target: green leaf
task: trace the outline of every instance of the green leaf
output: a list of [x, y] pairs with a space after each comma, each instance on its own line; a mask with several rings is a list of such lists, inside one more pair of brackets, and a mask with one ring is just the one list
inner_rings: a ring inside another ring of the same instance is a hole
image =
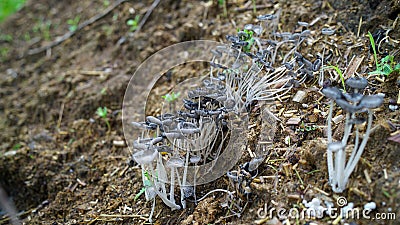
[[377, 69], [378, 67], [378, 62], [376, 50], [375, 42], [371, 33], [369, 31], [368, 34], [372, 48], [373, 49], [374, 57], [376, 64]]
[[396, 71], [400, 71], [400, 63], [396, 65], [393, 70]]
[[346, 91], [344, 77], [342, 72], [337, 66], [329, 65], [331, 66], [327, 66], [322, 69], [326, 69], [329, 68], [333, 69], [338, 73], [341, 80], [344, 91]]
[[103, 118], [106, 118], [107, 116], [107, 108], [105, 107], [101, 108], [100, 106], [98, 109], [97, 107], [96, 113], [97, 115]]
[[144, 186], [139, 192], [139, 193], [135, 195], [134, 200], [135, 201], [145, 192], [146, 188]]
[[383, 74], [387, 76], [391, 74], [393, 71], [393, 70], [389, 64], [384, 64], [382, 70]]

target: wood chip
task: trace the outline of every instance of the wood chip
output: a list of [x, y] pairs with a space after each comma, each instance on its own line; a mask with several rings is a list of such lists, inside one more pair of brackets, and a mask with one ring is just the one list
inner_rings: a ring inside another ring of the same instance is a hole
[[294, 103], [295, 102], [302, 103], [306, 97], [307, 95], [308, 94], [304, 91], [299, 90], [295, 95], [293, 98]]
[[125, 147], [126, 146], [125, 141], [121, 140], [114, 140], [113, 143], [114, 146], [121, 147]]
[[343, 115], [339, 115], [335, 117], [331, 120], [336, 124], [337, 124], [341, 122], [344, 118], [344, 116]]
[[298, 125], [301, 121], [301, 119], [299, 118], [293, 117], [295, 118], [291, 118], [285, 123], [288, 125]]

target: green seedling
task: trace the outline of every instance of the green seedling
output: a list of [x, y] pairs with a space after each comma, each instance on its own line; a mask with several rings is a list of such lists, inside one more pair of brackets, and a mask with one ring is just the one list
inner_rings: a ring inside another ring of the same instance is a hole
[[107, 117], [108, 111], [107, 113], [107, 108], [105, 107], [101, 108], [100, 106], [99, 108], [97, 108], [96, 114], [102, 118], [105, 122], [108, 128], [108, 132], [112, 131], [111, 130], [109, 122]]
[[223, 16], [226, 17], [227, 17], [227, 10], [226, 1], [224, 0], [218, 0], [218, 4], [220, 8], [221, 6], [223, 9]]
[[104, 7], [108, 7], [110, 5], [110, 1], [108, 0], [103, 0], [103, 5]]
[[346, 92], [344, 77], [342, 72], [337, 66], [329, 65], [331, 66], [327, 66], [322, 69], [334, 69], [339, 75], [342, 85], [344, 91]]
[[11, 15], [20, 9], [21, 9], [26, 0], [1, 0], [0, 3], [0, 22], [1, 22], [7, 17], [10, 15]]
[[13, 40], [13, 36], [8, 34], [0, 34], [0, 41], [9, 42], [11, 42]]
[[102, 88], [100, 92], [102, 96], [103, 95], [106, 95], [107, 93], [107, 87], [103, 87], [105, 88]]
[[174, 101], [180, 96], [180, 92], [174, 93], [173, 91], [171, 94], [169, 93], [161, 97], [164, 99], [169, 103], [173, 102]]
[[400, 63], [397, 63], [397, 65], [394, 61], [394, 56], [390, 55], [388, 55], [385, 57], [381, 59], [381, 63], [378, 63], [378, 60], [377, 55], [375, 42], [373, 37], [371, 33], [369, 31], [368, 34], [373, 51], [375, 61], [376, 65], [376, 70], [372, 72], [368, 73], [371, 75], [383, 75], [387, 76], [391, 74], [393, 72], [399, 72], [400, 70]]
[[[241, 36], [240, 41], [244, 41], [247, 42], [247, 45], [243, 47], [243, 51], [246, 52], [250, 52], [251, 48], [253, 45], [255, 41], [255, 40], [253, 36], [254, 32], [253, 31], [244, 29], [243, 32], [247, 35]], [[240, 32], [240, 30], [237, 31]]]
[[254, 0], [252, 0], [253, 9], [253, 13], [256, 14], [257, 12], [256, 1]]
[[135, 19], [130, 19], [125, 23], [130, 27], [130, 31], [132, 32], [136, 30], [137, 30], [140, 18], [140, 17], [141, 16], [137, 15], [136, 14]]
[[145, 194], [145, 192], [147, 188], [152, 186], [151, 180], [150, 178], [150, 174], [146, 171], [145, 170], [144, 175], [146, 179], [144, 181], [144, 187], [142, 187], [140, 191], [135, 195], [134, 200], [135, 202], [144, 192]]
[[51, 21], [44, 21], [43, 17], [42, 19], [38, 20], [32, 29], [32, 30], [35, 34], [39, 34], [44, 36], [43, 37], [46, 41], [50, 41], [51, 39], [50, 33]]
[[76, 17], [72, 19], [68, 19], [67, 22], [67, 23], [69, 26], [69, 31], [72, 32], [76, 31], [77, 30], [80, 19], [80, 17], [78, 14]]
[[14, 145], [12, 149], [13, 150], [19, 150], [21, 147], [21, 145], [22, 144], [18, 143]]

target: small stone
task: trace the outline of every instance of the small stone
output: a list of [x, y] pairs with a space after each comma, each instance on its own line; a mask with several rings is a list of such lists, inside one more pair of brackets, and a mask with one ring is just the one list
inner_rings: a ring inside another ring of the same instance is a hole
[[121, 147], [125, 147], [125, 141], [121, 140], [114, 140], [113, 143], [114, 146]]
[[367, 210], [372, 210], [376, 209], [376, 203], [374, 202], [369, 202], [370, 203], [367, 203], [364, 205], [364, 209]]
[[293, 101], [296, 102], [300, 103], [303, 102], [303, 101], [307, 95], [308, 94], [304, 91], [300, 91], [300, 89], [295, 95], [293, 98]]
[[301, 119], [299, 118], [291, 118], [285, 123], [288, 125], [298, 125], [301, 121]]
[[337, 124], [341, 122], [344, 118], [344, 116], [343, 115], [339, 115], [335, 117], [331, 120], [336, 124]]

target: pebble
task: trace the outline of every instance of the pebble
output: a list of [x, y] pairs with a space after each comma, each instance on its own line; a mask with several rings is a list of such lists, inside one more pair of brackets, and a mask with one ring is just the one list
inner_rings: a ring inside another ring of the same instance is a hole
[[121, 140], [113, 140], [113, 145], [119, 147], [125, 147], [125, 141]]
[[307, 95], [308, 94], [304, 91], [299, 90], [295, 95], [293, 98], [293, 101], [296, 102], [300, 103], [303, 102], [303, 101]]
[[335, 117], [331, 120], [336, 124], [337, 124], [341, 122], [344, 118], [344, 116], [343, 115], [339, 115]]
[[376, 209], [376, 203], [374, 202], [369, 202], [370, 203], [367, 203], [364, 205], [364, 209], [367, 210], [372, 210]]
[[285, 123], [288, 125], [298, 125], [301, 121], [301, 119], [299, 118], [293, 117], [295, 118], [291, 118]]

